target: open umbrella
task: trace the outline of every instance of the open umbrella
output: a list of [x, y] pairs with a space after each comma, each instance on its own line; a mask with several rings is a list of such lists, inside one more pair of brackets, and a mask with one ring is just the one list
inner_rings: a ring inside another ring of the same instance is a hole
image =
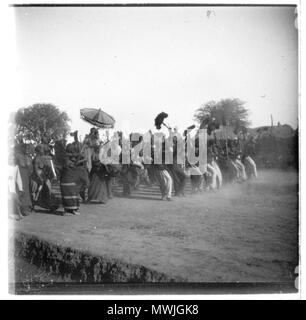
[[114, 128], [115, 120], [114, 118], [105, 112], [100, 109], [90, 108], [84, 108], [80, 110], [80, 112], [81, 118], [85, 121], [97, 127], [106, 129], [113, 128]]
[[155, 119], [155, 126], [158, 130], [162, 128], [161, 127], [162, 124], [169, 129], [170, 129], [164, 122], [163, 123], [164, 119], [168, 117], [168, 114], [164, 112], [160, 112], [162, 113], [159, 113]]

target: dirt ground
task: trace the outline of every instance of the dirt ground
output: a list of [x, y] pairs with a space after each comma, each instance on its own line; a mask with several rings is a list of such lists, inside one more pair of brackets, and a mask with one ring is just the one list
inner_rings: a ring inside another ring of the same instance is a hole
[[20, 221], [12, 222], [11, 228], [22, 232], [72, 248], [89, 251], [100, 256], [114, 257], [128, 263], [139, 264], [156, 271], [182, 278], [190, 282], [269, 282], [292, 281], [296, 276], [295, 271], [298, 259], [298, 173], [291, 171], [289, 172], [271, 170], [259, 172], [259, 179], [239, 184], [227, 185], [216, 192], [206, 192], [181, 198], [175, 198], [170, 202], [158, 200], [158, 197], [142, 197], [128, 198], [116, 197], [105, 204], [89, 204], [81, 206], [81, 215], [77, 216], [45, 213], [34, 213]]

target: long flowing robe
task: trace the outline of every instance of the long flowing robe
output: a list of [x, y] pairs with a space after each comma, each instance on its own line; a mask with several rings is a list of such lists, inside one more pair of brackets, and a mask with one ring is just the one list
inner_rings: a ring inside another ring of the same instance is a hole
[[88, 201], [97, 201], [101, 203], [106, 203], [108, 200], [108, 192], [106, 183], [107, 175], [107, 171], [104, 165], [97, 159], [92, 161], [92, 168], [90, 174], [90, 184], [88, 190]]
[[23, 192], [19, 197], [21, 208], [22, 213], [26, 213], [32, 206], [32, 204], [30, 192], [30, 178], [32, 171], [32, 163], [31, 158], [26, 155], [22, 153], [17, 153], [16, 156], [16, 162], [19, 168], [20, 174], [22, 181]]

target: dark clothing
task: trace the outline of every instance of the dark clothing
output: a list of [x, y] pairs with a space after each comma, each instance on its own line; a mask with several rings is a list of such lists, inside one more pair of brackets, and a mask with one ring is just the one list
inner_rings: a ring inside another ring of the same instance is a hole
[[203, 179], [203, 175], [199, 175], [199, 174], [197, 175], [190, 175], [190, 180], [193, 193], [194, 192], [200, 189], [201, 187], [201, 186]]
[[128, 195], [130, 195], [133, 188], [134, 189], [139, 184], [140, 180], [140, 167], [137, 166], [132, 164], [128, 165], [129, 164], [125, 164], [122, 166], [121, 177], [123, 184], [123, 194]]
[[90, 183], [88, 191], [88, 201], [92, 201], [92, 200], [104, 203], [106, 203], [108, 199], [107, 194], [106, 179], [108, 175], [106, 168], [99, 160], [97, 160], [92, 162], [92, 168], [89, 176], [90, 178]]
[[62, 197], [63, 205], [66, 212], [72, 212], [79, 209], [80, 193], [82, 193], [85, 198], [85, 191], [89, 184], [88, 172], [84, 166], [82, 160], [83, 160], [82, 156], [79, 152], [79, 146], [78, 143], [68, 144], [66, 148], [66, 153], [64, 165], [61, 175], [60, 182]]
[[65, 210], [65, 211], [69, 211], [76, 210], [79, 208], [79, 196], [77, 184], [76, 182], [79, 172], [77, 167], [71, 167], [65, 166], [62, 171], [60, 185], [62, 197], [62, 203]]
[[51, 189], [51, 185], [50, 181], [46, 179], [42, 180], [35, 172], [31, 176], [30, 186], [31, 194], [31, 198], [33, 206], [33, 209], [36, 205], [38, 206], [46, 209], [55, 210], [57, 209], [59, 205], [54, 194], [52, 193]]
[[82, 188], [87, 187], [89, 183], [88, 175], [86, 169], [81, 166], [77, 166], [72, 163], [67, 162], [66, 166], [64, 167], [61, 175], [61, 179], [60, 183], [62, 196], [63, 205], [66, 211], [75, 210], [79, 209], [79, 195]]
[[37, 155], [34, 160], [33, 163], [34, 170], [31, 176], [30, 180], [30, 184], [31, 198], [33, 207], [37, 205], [43, 208], [48, 209], [55, 210], [59, 206], [56, 199], [54, 194], [52, 193], [51, 186], [51, 180], [54, 176], [52, 170], [50, 166], [50, 157], [46, 156]]
[[58, 177], [60, 177], [61, 172], [63, 168], [65, 165], [65, 159], [66, 155], [65, 148], [65, 141], [61, 140], [57, 140], [59, 141], [55, 141], [54, 152], [55, 150], [55, 166], [56, 172]]

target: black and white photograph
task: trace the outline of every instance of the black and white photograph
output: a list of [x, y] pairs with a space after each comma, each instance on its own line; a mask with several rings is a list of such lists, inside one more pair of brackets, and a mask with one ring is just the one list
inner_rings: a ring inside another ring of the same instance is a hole
[[14, 106], [7, 111], [7, 157], [4, 162], [7, 169], [8, 197], [8, 292], [13, 295], [144, 295], [293, 294], [299, 294], [300, 252], [300, 175], [299, 140], [300, 136], [299, 3], [261, 5], [247, 4], [163, 3], [117, 3], [84, 4], [9, 4], [9, 10], [14, 18]]

